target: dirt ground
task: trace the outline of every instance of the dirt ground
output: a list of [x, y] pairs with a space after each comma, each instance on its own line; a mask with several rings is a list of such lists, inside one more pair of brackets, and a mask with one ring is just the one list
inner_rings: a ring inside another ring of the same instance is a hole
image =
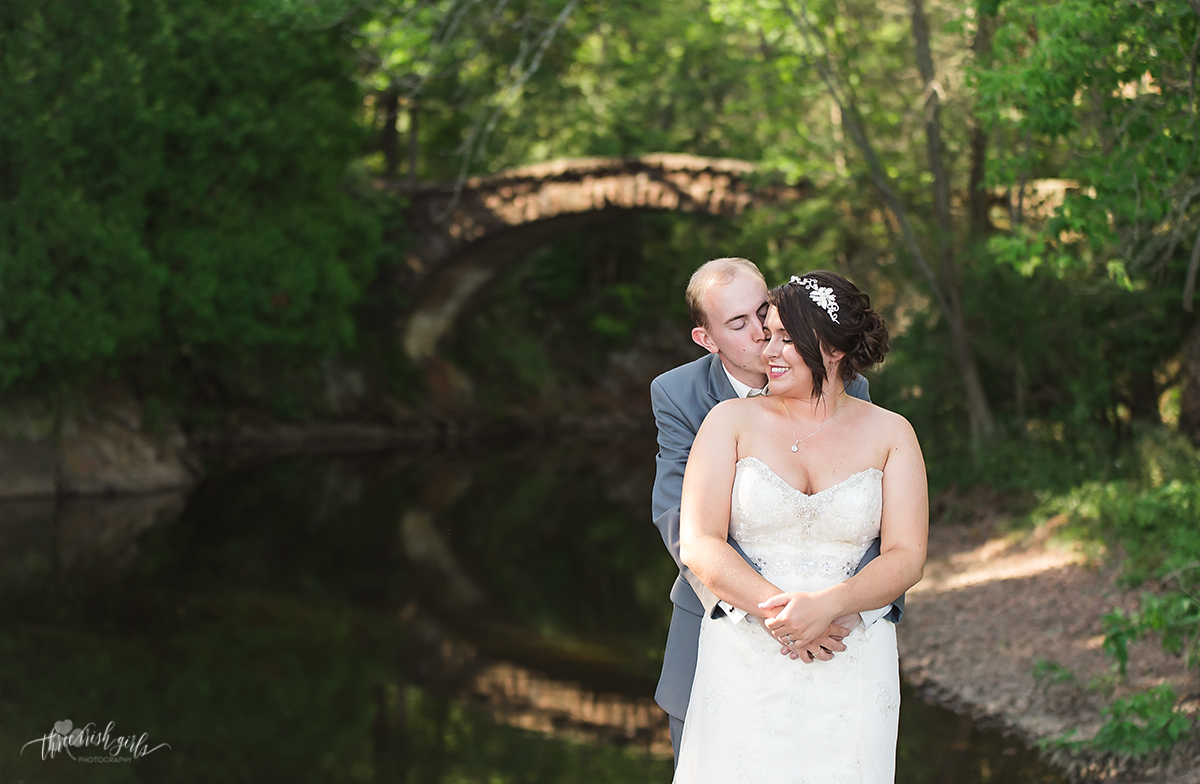
[[[1006, 535], [988, 514], [973, 522], [933, 525], [930, 535], [930, 550], [924, 580], [908, 593], [906, 617], [899, 629], [902, 669], [907, 678], [934, 699], [1006, 726], [1032, 743], [1077, 729], [1077, 736], [1090, 736], [1101, 724], [1100, 710], [1107, 702], [1095, 684], [1114, 684], [1116, 697], [1167, 681], [1187, 700], [1185, 707], [1194, 717], [1200, 710], [1200, 678], [1185, 673], [1182, 659], [1164, 654], [1155, 640], [1132, 645], [1127, 680], [1116, 684], [1111, 661], [1102, 649], [1102, 616], [1117, 606], [1133, 608], [1142, 589], [1131, 591], [1120, 588], [1113, 568], [1090, 563], [1079, 549], [1054, 540], [1055, 520], [1034, 532]], [[1057, 752], [1052, 758], [1076, 779], [1127, 784], [1200, 784], [1200, 729], [1188, 743], [1177, 746], [1168, 757], [1135, 764], [1097, 757], [1085, 758]], [[1038, 660], [1060, 665], [1074, 673], [1074, 679], [1035, 679]]]

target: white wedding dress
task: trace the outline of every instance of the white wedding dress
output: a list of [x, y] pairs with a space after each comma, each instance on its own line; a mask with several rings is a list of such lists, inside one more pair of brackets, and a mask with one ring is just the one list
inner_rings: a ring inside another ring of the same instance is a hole
[[[900, 694], [895, 627], [882, 619], [865, 631], [861, 625], [844, 640], [848, 649], [827, 662], [802, 663], [780, 654], [780, 646], [752, 616], [735, 623], [729, 616], [702, 620], [697, 664], [675, 778], [676, 784], [763, 782], [773, 784], [893, 784]], [[879, 531], [882, 502], [882, 471], [871, 468], [810, 496], [791, 487], [760, 460], [748, 456], [737, 463], [731, 507], [730, 533], [770, 582], [785, 591], [815, 591], [849, 578]]]

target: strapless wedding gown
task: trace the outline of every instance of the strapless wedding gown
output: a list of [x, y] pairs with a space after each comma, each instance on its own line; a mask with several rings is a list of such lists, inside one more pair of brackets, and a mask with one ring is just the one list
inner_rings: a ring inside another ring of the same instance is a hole
[[[827, 662], [802, 663], [779, 654], [780, 646], [752, 616], [736, 622], [727, 617], [702, 620], [697, 664], [675, 778], [676, 784], [763, 782], [771, 784], [893, 784], [899, 702], [898, 660], [894, 625], [881, 619], [865, 631], [860, 624], [844, 641], [848, 649]], [[733, 488], [730, 533], [770, 582], [786, 591], [815, 591], [849, 578], [872, 542], [878, 537], [882, 504], [882, 472], [872, 467], [812, 496], [792, 488], [759, 459], [750, 457], [738, 461]]]

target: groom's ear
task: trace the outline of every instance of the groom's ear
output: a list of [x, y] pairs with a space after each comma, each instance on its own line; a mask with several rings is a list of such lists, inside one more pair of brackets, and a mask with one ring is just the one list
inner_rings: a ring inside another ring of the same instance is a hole
[[711, 353], [718, 353], [719, 349], [714, 343], [705, 328], [698, 326], [693, 328], [691, 335], [694, 342], [698, 345], [704, 348]]

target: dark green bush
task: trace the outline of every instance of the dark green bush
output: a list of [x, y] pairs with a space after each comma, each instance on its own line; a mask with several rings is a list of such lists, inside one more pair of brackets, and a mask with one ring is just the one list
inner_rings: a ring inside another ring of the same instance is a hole
[[73, 383], [102, 369], [112, 371], [137, 362], [236, 356], [246, 360], [268, 353], [330, 352], [354, 339], [351, 311], [369, 277], [378, 233], [374, 217], [339, 187], [362, 139], [354, 118], [361, 96], [351, 80], [352, 52], [335, 30], [303, 31], [258, 20], [236, 0], [133, 0], [123, 3], [50, 4], [13, 0], [0, 13], [3, 48], [0, 108], [0, 350], [0, 387], [43, 380]]

